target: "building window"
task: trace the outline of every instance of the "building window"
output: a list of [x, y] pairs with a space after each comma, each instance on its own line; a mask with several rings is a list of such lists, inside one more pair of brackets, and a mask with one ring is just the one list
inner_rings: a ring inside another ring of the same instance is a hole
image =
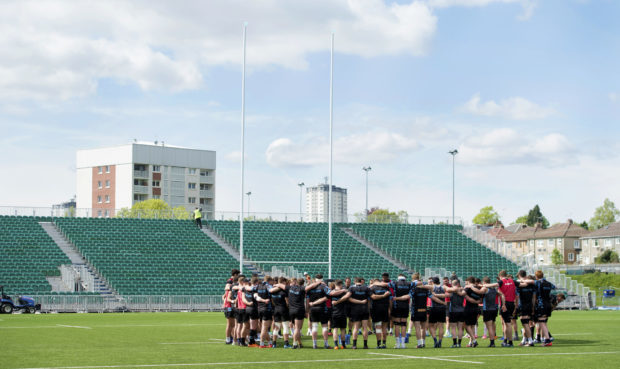
[[536, 242], [538, 247], [543, 247], [544, 245], [544, 240], [537, 240], [537, 242]]
[[557, 245], [560, 246], [563, 244], [563, 240], [560, 238], [558, 239], [557, 240]]
[[162, 197], [159, 195], [153, 195], [153, 199], [159, 199]]
[[574, 248], [578, 248], [580, 247], [580, 243], [579, 240], [575, 240], [574, 243]]
[[159, 165], [153, 165], [153, 172], [160, 172], [161, 170]]
[[105, 210], [105, 217], [108, 218], [109, 218], [110, 215], [109, 210]]
[[152, 186], [155, 187], [160, 187], [160, 181], [152, 181]]
[[196, 183], [188, 183], [188, 189], [192, 190], [196, 189]]
[[134, 185], [139, 186], [148, 186], [148, 181], [144, 179], [134, 179]]
[[97, 202], [100, 203], [102, 203], [102, 197], [100, 196], [97, 197]]
[[103, 172], [103, 170], [101, 166], [99, 166], [98, 169], [98, 174], [102, 174]]
[[110, 188], [110, 180], [106, 180], [105, 186], [106, 184], [106, 188]]
[[553, 239], [549, 239], [548, 242], [548, 246], [554, 246], [554, 241]]
[[105, 167], [106, 173], [110, 173], [110, 166], [108, 165], [106, 166]]
[[188, 203], [193, 204], [197, 203], [196, 202], [196, 198], [194, 197], [189, 197], [188, 199]]
[[196, 169], [194, 168], [189, 168], [188, 170], [190, 175], [195, 175], [196, 173]]
[[98, 210], [97, 214], [100, 219], [102, 216], [102, 211], [100, 210]]
[[599, 246], [599, 241], [600, 240], [596, 239], [594, 241], [594, 246], [597, 247]]
[[98, 188], [101, 189], [102, 189], [102, 182], [100, 181], [98, 181]]
[[210, 171], [206, 170], [201, 170], [200, 173], [201, 176], [206, 177], [211, 176], [211, 175]]
[[530, 240], [529, 243], [532, 248], [534, 245], [534, 240]]
[[574, 253], [568, 253], [568, 261], [573, 262], [575, 258], [574, 257]]
[[612, 246], [612, 239], [605, 239], [604, 242], [604, 246], [608, 247]]
[[105, 195], [105, 201], [106, 203], [110, 203], [110, 197], [109, 195]]

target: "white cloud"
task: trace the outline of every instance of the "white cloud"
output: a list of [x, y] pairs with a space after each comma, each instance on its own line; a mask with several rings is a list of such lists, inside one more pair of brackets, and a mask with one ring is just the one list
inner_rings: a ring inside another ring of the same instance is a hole
[[429, 5], [434, 8], [443, 8], [459, 6], [464, 7], [484, 7], [496, 3], [507, 4], [511, 3], [520, 4], [523, 10], [523, 13], [516, 17], [520, 20], [526, 20], [532, 17], [536, 4], [536, 0], [429, 0]]
[[0, 5], [0, 98], [14, 100], [29, 99], [40, 100], [73, 98], [95, 93], [100, 79], [109, 78], [125, 83], [135, 84], [145, 91], [157, 90], [176, 91], [200, 88], [204, 69], [216, 65], [240, 64], [242, 21], [249, 21], [247, 62], [250, 68], [274, 65], [296, 69], [307, 68], [307, 54], [329, 50], [329, 33], [335, 31], [336, 52], [369, 57], [400, 54], [423, 55], [436, 28], [437, 20], [426, 3], [415, 1], [409, 4], [386, 4], [380, 0], [349, 1], [345, 0], [321, 0], [305, 3], [282, 0], [260, 1], [191, 1], [180, 4], [166, 1], [122, 1], [78, 2], [57, 0], [44, 1], [4, 1]]
[[467, 102], [463, 105], [463, 109], [468, 112], [477, 115], [507, 118], [517, 120], [523, 120], [542, 119], [556, 113], [552, 108], [542, 107], [522, 97], [513, 97], [502, 100], [498, 103], [493, 100], [482, 101], [478, 92]]
[[553, 133], [538, 137], [509, 128], [500, 128], [478, 136], [473, 136], [460, 146], [458, 158], [459, 162], [469, 165], [540, 165], [546, 167], [561, 166], [566, 165], [576, 160], [576, 147], [563, 134]]
[[[334, 142], [334, 161], [338, 163], [353, 164], [353, 165], [373, 163], [393, 159], [399, 154], [415, 150], [419, 147], [418, 143], [414, 140], [397, 133], [382, 131], [373, 131], [338, 138]], [[266, 151], [266, 159], [268, 164], [274, 167], [299, 167], [321, 165], [329, 162], [329, 141], [323, 137], [315, 137], [299, 142], [295, 142], [289, 138], [279, 138], [270, 143]]]
[[616, 102], [620, 100], [620, 95], [616, 94], [618, 93], [610, 92], [608, 95], [608, 96], [611, 102]]

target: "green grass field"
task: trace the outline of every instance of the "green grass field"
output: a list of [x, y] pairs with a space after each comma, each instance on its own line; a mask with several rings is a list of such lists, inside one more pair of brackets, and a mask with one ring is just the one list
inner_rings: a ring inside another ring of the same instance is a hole
[[[432, 349], [432, 339], [426, 339], [431, 347], [423, 349], [351, 350], [312, 350], [309, 338], [304, 336], [305, 348], [301, 350], [243, 348], [224, 345], [224, 318], [222, 313], [161, 313], [0, 315], [0, 368], [128, 368], [151, 367], [155, 368], [220, 367], [243, 368], [263, 366], [282, 368], [315, 368], [320, 366], [332, 368], [387, 368], [480, 368], [484, 367], [509, 368], [620, 368], [620, 313], [611, 311], [560, 311], [553, 314], [550, 326], [555, 341], [552, 347], [514, 348], [486, 348], [489, 340], [480, 340], [480, 347], [453, 349], [447, 347], [440, 349]], [[376, 342], [374, 336], [370, 336], [369, 343], [372, 348]], [[388, 347], [394, 347], [394, 339], [390, 337]], [[444, 347], [451, 344], [451, 339], [444, 339]]]

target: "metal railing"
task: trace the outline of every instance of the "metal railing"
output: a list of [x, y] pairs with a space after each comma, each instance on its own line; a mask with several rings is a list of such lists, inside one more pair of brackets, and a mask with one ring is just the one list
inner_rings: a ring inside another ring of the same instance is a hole
[[[115, 297], [103, 295], [28, 295], [34, 298], [37, 304], [41, 304], [41, 312], [45, 313], [60, 312], [160, 312], [191, 311], [222, 311], [222, 300], [220, 295], [141, 295], [123, 296]], [[17, 301], [18, 296], [14, 296], [14, 301]]]
[[[85, 218], [97, 216], [97, 209], [87, 208], [61, 208], [39, 207], [0, 206], [0, 215], [11, 216], [67, 217], [74, 217]], [[346, 220], [340, 223], [367, 223], [400, 224], [451, 224], [451, 216], [431, 216], [397, 215], [375, 216], [368, 217], [358, 214], [346, 214]], [[131, 211], [130, 209], [109, 209], [111, 214], [115, 217], [124, 217], [158, 219], [191, 219], [191, 212], [181, 209]], [[281, 212], [253, 212], [244, 214], [244, 219], [250, 221], [308, 222], [312, 220], [325, 219], [324, 214], [293, 213]], [[211, 220], [240, 220], [240, 213], [236, 211], [214, 211]], [[196, 205], [202, 207], [204, 212], [213, 212], [213, 205]], [[456, 224], [463, 225], [462, 218], [456, 217]]]

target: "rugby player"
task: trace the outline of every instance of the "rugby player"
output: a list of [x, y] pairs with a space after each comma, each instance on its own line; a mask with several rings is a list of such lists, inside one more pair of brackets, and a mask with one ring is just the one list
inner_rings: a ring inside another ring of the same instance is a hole
[[411, 300], [411, 320], [415, 326], [417, 342], [417, 348], [425, 348], [425, 332], [424, 325], [427, 319], [427, 299], [433, 286], [424, 284], [419, 280], [420, 276], [419, 273], [414, 273], [413, 277], [412, 288], [410, 292]]
[[331, 326], [333, 331], [334, 349], [346, 349], [346, 336], [345, 336], [347, 325], [347, 312], [348, 299], [350, 296], [350, 292], [343, 288], [343, 281], [338, 279], [335, 283], [335, 288], [329, 294], [333, 308], [331, 320]]
[[441, 348], [444, 334], [444, 327], [446, 320], [446, 296], [444, 288], [440, 283], [439, 277], [432, 277], [433, 288], [431, 298], [431, 304], [429, 312], [429, 318], [428, 318], [430, 333], [434, 341], [434, 348]]
[[538, 322], [542, 340], [542, 346], [552, 346], [547, 325], [547, 320], [550, 315], [552, 310], [551, 299], [551, 291], [557, 288], [554, 285], [546, 280], [542, 271], [538, 270], [535, 274], [536, 279], [535, 284], [535, 314], [537, 322]]
[[257, 306], [257, 302], [254, 297], [255, 292], [259, 283], [258, 277], [254, 276], [251, 279], [250, 283], [245, 285], [243, 290], [244, 296], [244, 301], [246, 304], [246, 312], [250, 330], [249, 333], [249, 347], [259, 347], [256, 343], [256, 339], [258, 324], [258, 318], [259, 318]]
[[389, 315], [390, 301], [392, 294], [388, 286], [389, 283], [384, 281], [377, 281], [370, 286], [371, 293], [370, 297], [372, 301], [370, 313], [375, 331], [378, 349], [385, 349], [389, 323]]
[[464, 301], [466, 293], [461, 286], [459, 279], [452, 279], [452, 287], [443, 288], [450, 300], [449, 303], [449, 318], [452, 334], [453, 343], [452, 348], [460, 348], [463, 336], [463, 327], [465, 319], [464, 308]]
[[260, 348], [267, 348], [273, 346], [269, 336], [269, 331], [272, 323], [273, 315], [273, 307], [271, 301], [271, 296], [270, 291], [272, 287], [271, 284], [274, 280], [269, 276], [265, 276], [263, 283], [258, 284], [254, 293], [254, 298], [258, 303], [258, 315], [261, 321]]
[[534, 324], [535, 292], [534, 281], [532, 276], [527, 276], [525, 270], [520, 270], [517, 275], [518, 279], [517, 292], [517, 299], [521, 322], [523, 327], [523, 332], [524, 338], [522, 344], [525, 346], [532, 346], [534, 345], [532, 337], [532, 327]]
[[283, 288], [288, 296], [289, 316], [293, 324], [292, 332], [293, 334], [293, 349], [297, 349], [302, 347], [301, 338], [301, 331], [306, 313], [306, 292], [304, 287], [305, 279], [301, 278], [296, 279], [292, 278], [289, 284], [285, 285], [279, 284], [278, 287]]
[[357, 349], [357, 339], [359, 330], [361, 325], [364, 342], [364, 349], [368, 349], [368, 324], [369, 316], [368, 301], [370, 298], [371, 292], [368, 286], [363, 284], [363, 278], [357, 277], [355, 280], [355, 284], [348, 289], [351, 294], [349, 298], [351, 305], [350, 320], [352, 323], [352, 341], [353, 339], [352, 349]]
[[329, 294], [329, 289], [323, 281], [322, 273], [315, 276], [315, 281], [305, 288], [308, 298], [308, 304], [310, 308], [310, 319], [312, 327], [312, 332], [313, 348], [316, 349], [317, 345], [318, 325], [321, 324], [322, 328], [322, 334], [324, 341], [324, 349], [330, 349], [328, 341], [328, 321], [326, 304]]
[[496, 320], [498, 313], [498, 300], [501, 300], [501, 309], [503, 313], [507, 310], [506, 305], [505, 297], [502, 292], [497, 290], [497, 284], [491, 285], [489, 276], [483, 278], [484, 287], [488, 289], [483, 299], [483, 322], [484, 322], [489, 335], [490, 342], [489, 347], [495, 347], [496, 331]]
[[470, 341], [467, 347], [477, 347], [478, 345], [476, 334], [476, 324], [478, 320], [479, 309], [479, 305], [482, 301], [482, 299], [487, 290], [485, 287], [477, 288], [476, 283], [476, 278], [471, 276], [466, 279], [466, 284], [464, 289], [465, 293], [465, 308], [464, 312], [465, 324], [465, 328], [470, 338]]
[[286, 285], [288, 282], [285, 277], [279, 277], [278, 282], [270, 291], [272, 301], [274, 308], [274, 313], [273, 317], [274, 323], [274, 327], [272, 337], [273, 342], [272, 346], [274, 349], [281, 329], [284, 342], [283, 348], [291, 348], [289, 341], [289, 330], [290, 320], [288, 302], [288, 296], [286, 292]]
[[502, 309], [501, 315], [504, 340], [501, 346], [508, 347], [512, 347], [513, 343], [511, 338], [513, 334], [513, 327], [517, 327], [513, 323], [514, 318], [516, 315], [517, 304], [516, 306], [516, 286], [514, 280], [508, 276], [506, 270], [499, 271], [497, 286], [499, 291], [504, 295], [506, 310]]
[[399, 349], [402, 348], [406, 348], [406, 335], [407, 321], [409, 314], [409, 309], [410, 293], [413, 286], [412, 282], [408, 282], [403, 274], [399, 274], [395, 282], [391, 282], [390, 286], [394, 293], [392, 301], [392, 318], [394, 322], [396, 343], [395, 348]]

